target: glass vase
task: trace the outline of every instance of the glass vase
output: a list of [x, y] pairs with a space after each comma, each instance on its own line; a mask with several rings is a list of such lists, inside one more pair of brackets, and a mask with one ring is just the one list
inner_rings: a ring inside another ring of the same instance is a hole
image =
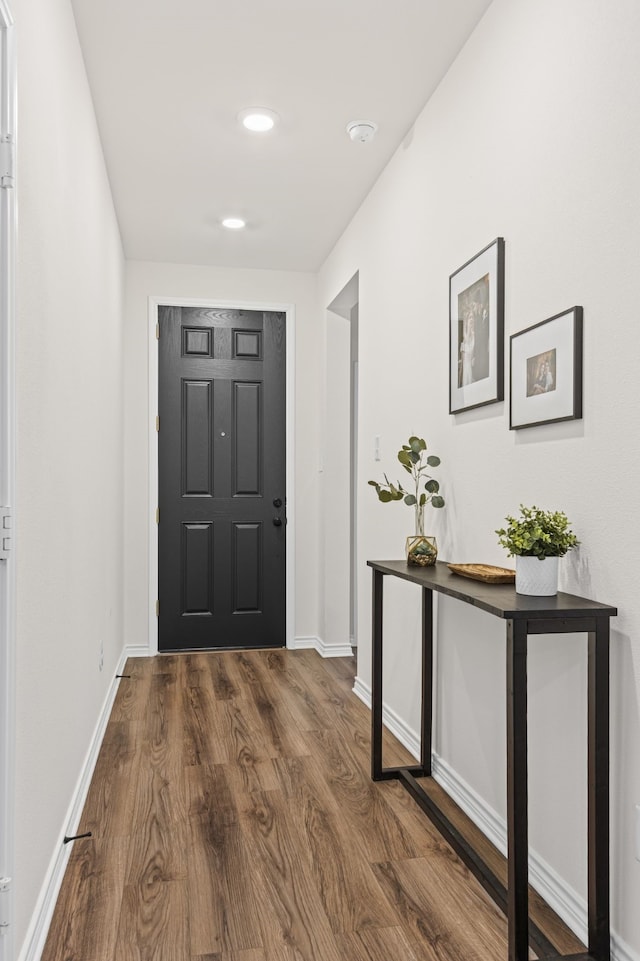
[[424, 567], [435, 565], [437, 557], [437, 544], [436, 537], [431, 535], [421, 534], [407, 536], [405, 549], [407, 564]]

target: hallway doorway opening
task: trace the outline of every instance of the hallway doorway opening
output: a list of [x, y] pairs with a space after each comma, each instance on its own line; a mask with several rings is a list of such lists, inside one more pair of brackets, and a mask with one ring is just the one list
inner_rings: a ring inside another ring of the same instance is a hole
[[327, 528], [325, 543], [325, 595], [327, 602], [325, 617], [326, 642], [330, 644], [347, 643], [356, 651], [358, 643], [357, 583], [358, 554], [357, 549], [357, 514], [358, 492], [357, 457], [358, 443], [359, 276], [357, 272], [328, 306], [326, 336], [326, 406], [324, 482], [325, 506], [332, 523]]

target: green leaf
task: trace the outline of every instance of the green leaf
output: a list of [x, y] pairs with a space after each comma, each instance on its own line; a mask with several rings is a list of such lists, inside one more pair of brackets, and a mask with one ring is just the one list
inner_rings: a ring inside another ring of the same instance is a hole
[[410, 470], [410, 454], [407, 450], [403, 449], [398, 452], [398, 459], [401, 464]]
[[431, 500], [431, 503], [434, 508], [440, 508], [444, 507], [445, 503], [444, 498], [439, 495], [434, 495]]
[[416, 503], [416, 497], [411, 494], [407, 494], [404, 499], [404, 503], [408, 506], [414, 506]]
[[421, 458], [420, 454], [414, 451], [411, 451], [408, 455], [408, 456], [413, 465], [418, 464]]
[[439, 490], [439, 482], [434, 479], [431, 479], [425, 483], [425, 490], [432, 494], [436, 494]]
[[371, 480], [369, 482], [368, 480], [368, 485], [378, 488], [379, 486], [378, 482]]
[[419, 507], [424, 507], [427, 501], [426, 495], [423, 492], [420, 496], [419, 503]]
[[424, 439], [413, 436], [409, 438], [409, 444], [413, 452], [419, 453], [424, 450], [426, 450], [426, 443]]
[[395, 499], [392, 494], [388, 491], [381, 489], [378, 493], [379, 500], [384, 503], [387, 503], [392, 501]]
[[435, 455], [429, 455], [427, 458], [427, 464], [432, 467], [440, 466], [441, 461], [439, 457]]

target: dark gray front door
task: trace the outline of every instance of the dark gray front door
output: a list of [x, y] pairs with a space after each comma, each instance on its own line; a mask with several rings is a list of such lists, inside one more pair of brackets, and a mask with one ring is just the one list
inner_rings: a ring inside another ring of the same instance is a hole
[[169, 306], [159, 307], [159, 651], [285, 646], [285, 540], [286, 510], [285, 469], [285, 317], [283, 313]]

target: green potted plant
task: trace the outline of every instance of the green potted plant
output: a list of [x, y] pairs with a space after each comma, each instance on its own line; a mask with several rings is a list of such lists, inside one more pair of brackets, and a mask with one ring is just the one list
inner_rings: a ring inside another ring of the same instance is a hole
[[509, 556], [516, 557], [516, 592], [529, 595], [548, 596], [557, 594], [558, 559], [580, 543], [570, 527], [570, 523], [565, 513], [560, 511], [545, 511], [535, 506], [527, 507], [520, 505], [520, 517], [506, 516], [507, 526], [496, 531], [500, 545], [507, 549]]
[[399, 480], [395, 485], [384, 474], [384, 482], [368, 481], [369, 485], [374, 487], [380, 501], [386, 503], [402, 501], [406, 506], [414, 508], [415, 534], [407, 538], [406, 553], [408, 563], [423, 566], [434, 565], [437, 557], [437, 546], [436, 537], [424, 534], [424, 509], [429, 504], [435, 508], [442, 508], [446, 502], [440, 492], [439, 482], [427, 474], [427, 469], [439, 466], [441, 462], [439, 457], [432, 455], [426, 455], [427, 447], [425, 440], [412, 435], [398, 452], [397, 458], [405, 471], [411, 475], [411, 489], [407, 490]]

